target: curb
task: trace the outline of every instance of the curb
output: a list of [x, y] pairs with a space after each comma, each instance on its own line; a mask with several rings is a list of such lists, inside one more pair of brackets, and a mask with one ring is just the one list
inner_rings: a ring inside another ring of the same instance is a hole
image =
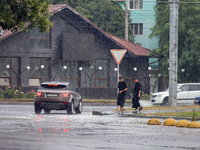
[[[116, 114], [119, 115], [119, 117], [126, 117], [141, 118], [152, 118], [165, 119], [172, 118], [170, 116], [166, 117], [162, 116], [144, 116], [135, 114]], [[112, 113], [105, 112], [103, 111], [93, 111], [92, 114], [95, 115], [103, 116], [104, 115], [113, 115], [117, 113], [112, 112]], [[193, 118], [191, 117], [173, 117], [173, 119], [182, 120], [182, 119], [189, 120], [189, 121]], [[200, 118], [198, 118], [199, 119], [200, 121]]]
[[[143, 116], [131, 114], [124, 114], [123, 118], [124, 117], [129, 117], [142, 118], [152, 118], [165, 119], [171, 118], [173, 117], [168, 116], [169, 117], [161, 116]], [[174, 117], [172, 118], [175, 119], [180, 120], [185, 119], [186, 120], [190, 120], [193, 118], [191, 117]]]

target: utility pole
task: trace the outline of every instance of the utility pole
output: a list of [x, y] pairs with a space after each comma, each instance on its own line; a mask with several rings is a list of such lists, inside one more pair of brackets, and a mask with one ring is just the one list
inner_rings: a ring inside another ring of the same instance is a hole
[[123, 6], [125, 6], [125, 40], [128, 41], [128, 13], [127, 2], [129, 2], [129, 0], [106, 0], [109, 1], [123, 1], [127, 3]]
[[128, 13], [127, 4], [125, 4], [125, 40], [128, 41]]
[[169, 52], [169, 106], [177, 107], [177, 83], [178, 77], [177, 79], [178, 61], [178, 9], [180, 1], [178, 0], [169, 0], [170, 12], [170, 35]]

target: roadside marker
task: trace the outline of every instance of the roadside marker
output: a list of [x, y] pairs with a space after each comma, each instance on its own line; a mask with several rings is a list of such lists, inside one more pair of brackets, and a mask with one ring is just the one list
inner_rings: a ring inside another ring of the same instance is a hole
[[[128, 50], [122, 49], [111, 49], [110, 51], [114, 58], [117, 64], [117, 83], [118, 85], [119, 73], [119, 65], [121, 62], [127, 51]], [[119, 90], [117, 87], [117, 96], [119, 92], [118, 90]]]
[[115, 60], [118, 65], [120, 64], [123, 58], [127, 51], [127, 50], [113, 49], [109, 50], [111, 51], [111, 53], [113, 56]]

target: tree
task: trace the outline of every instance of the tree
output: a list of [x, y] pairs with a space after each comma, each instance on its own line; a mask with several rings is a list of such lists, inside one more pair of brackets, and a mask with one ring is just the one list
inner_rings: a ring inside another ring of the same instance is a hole
[[[178, 44], [178, 77], [179, 81], [177, 82], [200, 82], [200, 47], [199, 49], [200, 41], [200, 6], [199, 4], [185, 3], [181, 3], [179, 7], [178, 36], [179, 41]], [[150, 55], [159, 57], [161, 61], [162, 67], [159, 71], [163, 73], [165, 72], [165, 76], [167, 76], [168, 69], [169, 65], [167, 60], [169, 59], [169, 16], [169, 10], [169, 4], [158, 3], [155, 7], [156, 18], [155, 21], [156, 22], [154, 26], [151, 30], [153, 30], [149, 37], [156, 37], [160, 39], [159, 48], [152, 51], [151, 51]], [[185, 72], [181, 72], [181, 69], [185, 69]], [[192, 0], [198, 2], [200, 1], [198, 0]], [[182, 1], [189, 2], [185, 0], [184, 0]]]
[[0, 5], [0, 26], [1, 26], [3, 30], [10, 30], [14, 32], [17, 31], [22, 30], [26, 31], [28, 30], [27, 27], [32, 29], [38, 26], [38, 24], [41, 32], [46, 31], [48, 31], [52, 25], [51, 21], [50, 23], [50, 18], [51, 16], [49, 14], [48, 9], [50, 5], [47, 1], [48, 0], [1, 0]]
[[[74, 8], [75, 9], [80, 13], [90, 20], [102, 29], [108, 33], [109, 33], [124, 39], [125, 35], [125, 12], [121, 6], [126, 3], [122, 2], [112, 2], [104, 0], [50, 0], [48, 1], [54, 5], [57, 4], [67, 4]], [[129, 27], [129, 41], [134, 42], [134, 38], [133, 33], [131, 27]], [[129, 22], [131, 21], [129, 18]]]

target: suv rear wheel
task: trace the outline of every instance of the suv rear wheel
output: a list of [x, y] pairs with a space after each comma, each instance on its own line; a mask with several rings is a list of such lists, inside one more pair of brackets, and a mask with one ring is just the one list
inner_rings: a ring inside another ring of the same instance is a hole
[[75, 111], [77, 114], [81, 114], [82, 110], [82, 102], [80, 101], [79, 105], [75, 110]]
[[72, 101], [67, 107], [67, 113], [70, 114], [74, 113], [74, 102]]
[[41, 113], [41, 109], [36, 102], [34, 104], [35, 108], [35, 112], [36, 114], [40, 114]]

